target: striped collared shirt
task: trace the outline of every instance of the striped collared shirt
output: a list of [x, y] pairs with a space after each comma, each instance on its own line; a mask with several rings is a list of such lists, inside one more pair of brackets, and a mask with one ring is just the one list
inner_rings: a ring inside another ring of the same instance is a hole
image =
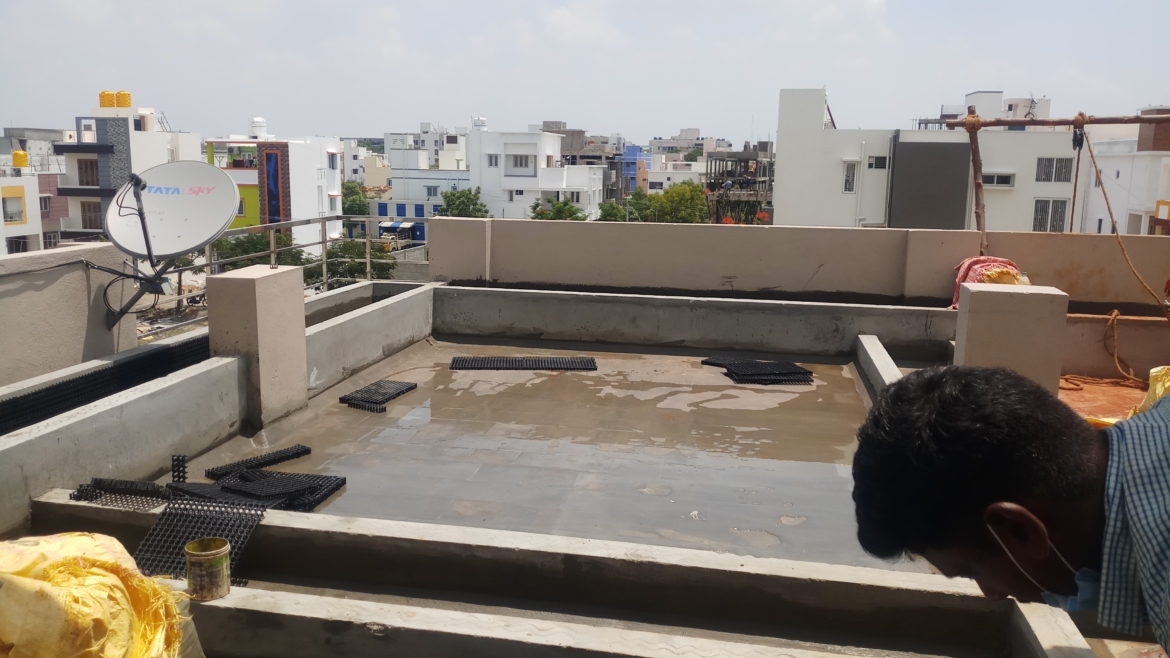
[[1170, 396], [1165, 396], [1150, 410], [1109, 428], [1109, 458], [1106, 485], [1106, 526], [1104, 531], [1099, 620], [1103, 626], [1132, 635], [1140, 634], [1144, 622], [1148, 620], [1163, 647], [1170, 646]]

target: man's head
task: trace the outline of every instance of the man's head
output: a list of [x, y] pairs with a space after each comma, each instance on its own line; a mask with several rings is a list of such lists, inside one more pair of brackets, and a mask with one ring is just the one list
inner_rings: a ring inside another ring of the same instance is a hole
[[1071, 573], [1050, 550], [1049, 541], [1071, 562], [1089, 560], [1100, 541], [1090, 517], [1079, 523], [1082, 510], [1091, 509], [1103, 486], [1102, 440], [1089, 424], [1038, 384], [1008, 369], [954, 366], [916, 371], [889, 387], [875, 405], [858, 434], [859, 444], [852, 469], [859, 542], [866, 551], [881, 558], [895, 558], [912, 553], [924, 556], [947, 576], [973, 577], [990, 597], [1013, 595], [1023, 600], [1040, 600], [1040, 588], [1064, 593], [1073, 588]]

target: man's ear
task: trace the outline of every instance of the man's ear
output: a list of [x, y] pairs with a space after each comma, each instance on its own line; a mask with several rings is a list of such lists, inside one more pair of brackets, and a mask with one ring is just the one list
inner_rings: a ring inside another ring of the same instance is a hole
[[1050, 551], [1049, 538], [1046, 525], [1027, 509], [1015, 503], [1005, 501], [992, 503], [983, 510], [983, 520], [1016, 559], [1027, 558], [1038, 560], [1047, 557]]

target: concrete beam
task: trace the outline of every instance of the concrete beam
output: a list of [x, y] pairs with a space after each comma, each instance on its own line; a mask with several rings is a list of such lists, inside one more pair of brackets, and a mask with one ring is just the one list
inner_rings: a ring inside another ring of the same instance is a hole
[[554, 339], [626, 344], [683, 346], [831, 356], [853, 355], [857, 334], [875, 335], [889, 348], [926, 358], [943, 356], [946, 341], [954, 337], [956, 312], [944, 309], [917, 307], [750, 300], [496, 289], [443, 286], [435, 289], [434, 332], [440, 334]]
[[94, 477], [139, 479], [155, 477], [169, 467], [171, 454], [198, 454], [237, 433], [240, 418], [242, 366], [237, 358], [223, 357], [206, 361], [0, 437], [0, 536], [18, 528], [28, 516], [30, 500], [55, 487], [73, 487]]
[[901, 372], [887, 352], [878, 337], [859, 333], [857, 337], [857, 361], [875, 393], [879, 395], [889, 386], [901, 378]]
[[391, 355], [431, 334], [433, 310], [433, 285], [426, 284], [312, 326], [306, 332], [305, 341], [308, 377], [307, 382], [308, 396], [313, 397], [358, 371]]
[[[605, 607], [630, 614], [681, 615], [711, 624], [742, 624], [818, 637], [852, 637], [860, 643], [891, 648], [909, 640], [984, 647], [999, 646], [1008, 623], [1007, 602], [985, 599], [974, 582], [932, 575], [743, 556], [688, 549], [464, 527], [274, 511], [269, 511], [254, 532], [239, 565], [239, 576], [279, 583], [303, 579], [366, 591], [378, 587], [404, 587], [446, 592], [443, 597], [489, 596]], [[38, 534], [71, 531], [99, 532], [117, 537], [131, 552], [154, 521], [155, 514], [106, 509], [68, 500], [67, 491], [53, 491], [34, 503], [33, 530]]]

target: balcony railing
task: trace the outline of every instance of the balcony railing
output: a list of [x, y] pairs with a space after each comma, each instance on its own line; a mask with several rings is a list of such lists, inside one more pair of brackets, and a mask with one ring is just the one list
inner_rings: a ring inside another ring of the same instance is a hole
[[3, 213], [3, 218], [5, 223], [18, 223], [24, 221], [24, 213], [20, 210], [11, 211], [6, 209]]

